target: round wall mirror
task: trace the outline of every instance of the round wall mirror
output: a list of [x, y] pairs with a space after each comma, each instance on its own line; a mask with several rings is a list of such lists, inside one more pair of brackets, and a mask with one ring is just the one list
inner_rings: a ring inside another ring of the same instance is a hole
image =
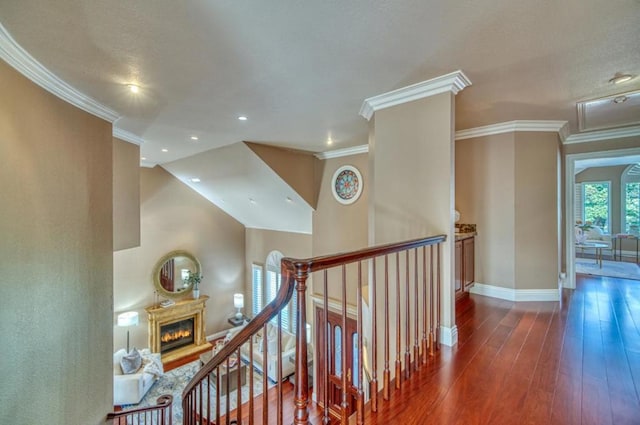
[[195, 256], [186, 251], [178, 250], [169, 253], [161, 258], [157, 263], [153, 270], [153, 279], [156, 290], [162, 295], [171, 298], [177, 298], [189, 294], [192, 289], [192, 284], [184, 283], [188, 276], [189, 272], [201, 274], [201, 267], [199, 262]]

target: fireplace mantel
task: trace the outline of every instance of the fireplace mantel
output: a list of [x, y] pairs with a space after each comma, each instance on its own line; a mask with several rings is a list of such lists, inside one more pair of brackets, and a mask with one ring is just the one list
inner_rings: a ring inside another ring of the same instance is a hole
[[162, 354], [162, 361], [167, 362], [175, 360], [211, 347], [211, 344], [206, 341], [205, 326], [205, 304], [209, 297], [205, 295], [201, 295], [198, 299], [187, 298], [176, 301], [175, 304], [168, 307], [161, 307], [157, 305], [150, 306], [145, 309], [148, 315], [149, 337], [149, 346], [151, 351], [156, 353], [160, 352], [161, 347], [160, 332], [161, 326], [167, 325], [182, 320], [189, 318], [194, 318], [194, 343]]

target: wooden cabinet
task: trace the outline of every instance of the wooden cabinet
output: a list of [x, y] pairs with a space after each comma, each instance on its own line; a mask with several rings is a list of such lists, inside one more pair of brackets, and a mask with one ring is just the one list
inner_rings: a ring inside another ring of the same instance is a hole
[[455, 241], [455, 285], [456, 297], [460, 297], [472, 287], [475, 280], [475, 240], [474, 236]]
[[462, 254], [463, 274], [462, 272], [463, 280], [463, 287], [466, 292], [473, 284], [475, 280], [475, 251], [474, 253], [475, 237], [471, 237], [466, 239], [462, 240]]

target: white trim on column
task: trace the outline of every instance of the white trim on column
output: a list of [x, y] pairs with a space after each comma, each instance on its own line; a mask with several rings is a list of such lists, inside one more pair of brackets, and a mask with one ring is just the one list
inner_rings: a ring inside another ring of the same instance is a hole
[[466, 75], [460, 69], [451, 73], [395, 90], [365, 99], [361, 107], [359, 114], [369, 121], [374, 112], [383, 109], [438, 94], [447, 92], [451, 92], [455, 95], [460, 91], [472, 84]]
[[457, 131], [455, 134], [455, 139], [460, 140], [510, 132], [558, 132], [563, 138], [566, 133], [568, 126], [567, 121], [532, 120], [516, 120], [514, 121], [504, 122]]
[[564, 142], [564, 144], [569, 144], [582, 143], [606, 140], [628, 137], [639, 136], [640, 134], [640, 124], [635, 126], [625, 127], [621, 128], [604, 130], [594, 131], [583, 133], [575, 134], [568, 136]]
[[[565, 226], [565, 239], [566, 247], [565, 251], [566, 279], [563, 284], [565, 288], [575, 289], [576, 285], [575, 272], [575, 248], [574, 239], [575, 235], [573, 218], [575, 209], [575, 196], [565, 196]], [[565, 193], [571, 194], [575, 193], [575, 162], [579, 160], [598, 158], [607, 158], [636, 155], [640, 154], [640, 148], [621, 149], [573, 154], [567, 154], [565, 158]]]
[[456, 325], [450, 328], [441, 326], [440, 331], [440, 340], [441, 344], [452, 347], [458, 343], [458, 330]]
[[144, 139], [132, 133], [114, 126], [113, 127], [113, 136], [130, 143], [137, 145], [142, 145], [145, 141]]
[[77, 90], [59, 78], [40, 63], [25, 50], [15, 41], [4, 27], [0, 23], [0, 57], [20, 73], [49, 92], [75, 106], [89, 113], [109, 122], [113, 122], [120, 116], [117, 112], [101, 104], [95, 100]]
[[329, 151], [317, 153], [313, 156], [321, 160], [343, 157], [364, 153], [368, 153], [369, 146], [365, 144], [366, 145], [362, 145]]
[[470, 290], [471, 293], [501, 299], [518, 302], [527, 301], [559, 301], [559, 291], [557, 288], [553, 289], [522, 289], [506, 288], [479, 283], [475, 283], [473, 287]]

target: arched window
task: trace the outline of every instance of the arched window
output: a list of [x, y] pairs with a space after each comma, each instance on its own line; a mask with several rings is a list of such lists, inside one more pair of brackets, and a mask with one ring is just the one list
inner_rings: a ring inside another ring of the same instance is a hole
[[[281, 261], [283, 257], [282, 253], [278, 251], [271, 251], [266, 258], [264, 269], [265, 273], [264, 280], [262, 274], [263, 266], [256, 264], [252, 264], [252, 299], [253, 303], [252, 310], [254, 316], [263, 309], [265, 305], [274, 300], [280, 287], [282, 281], [281, 272]], [[282, 311], [282, 328], [292, 333], [296, 333], [296, 321], [297, 295], [294, 291], [291, 301]], [[278, 321], [277, 316], [270, 322], [276, 326]]]
[[622, 224], [621, 228], [624, 233], [629, 233], [637, 235], [640, 228], [640, 164], [633, 164], [628, 166], [622, 174], [621, 178], [622, 198]]

